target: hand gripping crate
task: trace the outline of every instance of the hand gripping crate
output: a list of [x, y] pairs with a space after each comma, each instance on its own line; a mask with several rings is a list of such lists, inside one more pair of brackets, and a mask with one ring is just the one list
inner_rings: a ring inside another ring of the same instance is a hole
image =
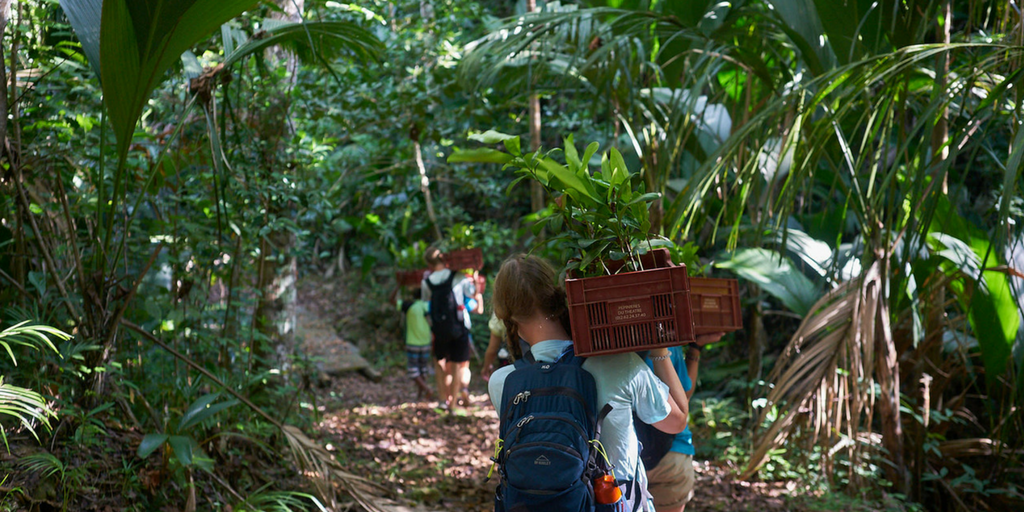
[[579, 279], [567, 279], [565, 283], [568, 300], [574, 346], [577, 355], [584, 356], [630, 352], [682, 345], [694, 340], [686, 266], [665, 267], [613, 275]]
[[690, 277], [689, 284], [692, 316], [694, 325], [694, 334], [703, 334], [735, 331], [743, 328], [739, 297], [738, 280], [732, 279]]
[[448, 268], [454, 271], [467, 269], [482, 270], [483, 266], [483, 257], [481, 248], [473, 248], [469, 249], [464, 249], [448, 252], [445, 256], [445, 261]]

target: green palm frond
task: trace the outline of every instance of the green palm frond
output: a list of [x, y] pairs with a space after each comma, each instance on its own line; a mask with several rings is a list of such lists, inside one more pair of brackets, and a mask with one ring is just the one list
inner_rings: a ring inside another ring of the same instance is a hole
[[[32, 421], [37, 421], [50, 429], [49, 419], [56, 416], [43, 396], [32, 390], [4, 383], [0, 375], [0, 414], [16, 418], [35, 437]], [[58, 350], [50, 340], [49, 336], [68, 341], [71, 336], [55, 328], [43, 325], [29, 325], [29, 321], [24, 321], [0, 331], [0, 345], [16, 366], [17, 362], [12, 346], [22, 346], [37, 350], [41, 346], [48, 348], [59, 354]], [[0, 435], [6, 448], [8, 447], [6, 431], [0, 429]]]
[[255, 53], [276, 45], [281, 45], [296, 53], [304, 62], [313, 62], [320, 57], [328, 62], [342, 55], [348, 53], [361, 60], [378, 60], [382, 52], [384, 46], [370, 31], [353, 22], [343, 21], [301, 22], [287, 22], [267, 19], [265, 23], [264, 29], [229, 53], [225, 61], [225, 66], [229, 66]]
[[63, 476], [65, 472], [65, 465], [56, 457], [48, 452], [38, 452], [19, 458], [18, 465], [27, 471], [39, 473], [44, 479], [56, 474]]
[[[56, 416], [43, 396], [32, 390], [11, 385], [3, 382], [4, 377], [0, 376], [0, 416], [5, 415], [17, 419], [32, 435], [38, 439], [33, 429], [33, 420], [42, 424], [48, 429], [50, 428], [49, 419]], [[0, 438], [8, 449], [6, 429], [0, 429]]]
[[[674, 201], [671, 236], [684, 236], [704, 219], [699, 214], [707, 196], [716, 194], [732, 207], [733, 218], [715, 220], [739, 227], [744, 208], [740, 206], [756, 199], [748, 193], [751, 184], [765, 181], [762, 162], [766, 151], [793, 153], [792, 168], [768, 182], [779, 191], [768, 204], [764, 221], [780, 229], [806, 197], [846, 204], [847, 213], [865, 227], [865, 237], [890, 238], [922, 236], [931, 216], [926, 212], [919, 223], [906, 216], [905, 204], [915, 211], [933, 211], [936, 187], [951, 171], [958, 155], [995, 152], [991, 141], [1016, 133], [1012, 105], [999, 91], [1022, 79], [1011, 63], [1024, 56], [1024, 47], [995, 44], [918, 45], [833, 70], [767, 102], [756, 115], [738, 129], [698, 170], [685, 193]], [[934, 159], [930, 133], [936, 117], [947, 106], [950, 110], [950, 158]], [[937, 92], [925, 69], [944, 52], [958, 58], [945, 90]], [[1010, 188], [1018, 187], [1016, 169], [1005, 169]], [[739, 237], [735, 228], [729, 242], [734, 247]], [[815, 191], [820, 184], [826, 195]], [[772, 147], [771, 139], [783, 141]]]
[[23, 321], [0, 332], [0, 345], [10, 357], [13, 363], [17, 366], [17, 360], [11, 347], [13, 345], [28, 347], [38, 350], [39, 346], [47, 347], [55, 352], [59, 352], [48, 336], [52, 336], [61, 340], [69, 340], [71, 336], [55, 328], [43, 325], [29, 325], [30, 321]]
[[307, 510], [309, 502], [315, 498], [311, 495], [305, 493], [286, 491], [267, 491], [268, 484], [246, 497], [244, 501], [233, 508], [240, 512], [290, 512]]

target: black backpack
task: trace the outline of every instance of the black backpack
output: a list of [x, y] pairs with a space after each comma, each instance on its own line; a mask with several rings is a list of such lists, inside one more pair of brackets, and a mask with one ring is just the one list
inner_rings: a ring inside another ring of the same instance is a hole
[[536, 363], [529, 352], [515, 362], [515, 370], [508, 375], [504, 385], [500, 407], [499, 439], [495, 459], [500, 478], [495, 497], [495, 512], [539, 511], [588, 512], [625, 509], [624, 500], [608, 505], [596, 505], [592, 480], [610, 469], [606, 460], [598, 456], [601, 419], [612, 409], [608, 404], [598, 414], [596, 410], [596, 386], [593, 376], [581, 367], [584, 359], [575, 356], [570, 347], [554, 362]]
[[655, 427], [642, 421], [634, 413], [633, 417], [634, 421], [634, 428], [641, 446], [641, 452], [640, 457], [644, 465], [647, 470], [653, 469], [670, 450], [674, 442], [676, 435], [663, 432]]
[[431, 330], [435, 337], [435, 342], [446, 343], [459, 340], [465, 337], [468, 332], [464, 323], [464, 313], [462, 305], [457, 302], [453, 289], [454, 272], [450, 272], [449, 278], [439, 284], [434, 284], [428, 278], [426, 282], [431, 292], [429, 307], [431, 323]]

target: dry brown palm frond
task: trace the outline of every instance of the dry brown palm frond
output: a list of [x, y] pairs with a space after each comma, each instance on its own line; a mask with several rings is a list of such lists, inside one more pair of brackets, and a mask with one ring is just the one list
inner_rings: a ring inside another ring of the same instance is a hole
[[343, 491], [350, 495], [361, 507], [370, 512], [386, 512], [394, 508], [389, 506], [393, 501], [385, 497], [390, 496], [390, 490], [383, 486], [366, 478], [344, 471], [336, 459], [324, 448], [310, 439], [300, 430], [294, 426], [286, 425], [282, 429], [290, 447], [295, 463], [314, 485], [319, 496], [325, 501], [325, 505], [332, 510], [338, 508], [333, 483], [335, 478]]
[[881, 296], [882, 284], [881, 263], [875, 262], [859, 278], [843, 283], [817, 302], [805, 318], [778, 361], [769, 379], [775, 385], [770, 391], [760, 419], [762, 425], [774, 406], [780, 415], [756, 440], [752, 456], [741, 478], [749, 479], [768, 458], [770, 452], [782, 445], [798, 425], [809, 424], [814, 441], [826, 445], [826, 453], [834, 453], [835, 446], [846, 449], [852, 463], [858, 458], [862, 443], [849, 441], [861, 438], [860, 427], [866, 415], [870, 422], [875, 398], [872, 392], [876, 364], [882, 363], [888, 367], [895, 367], [895, 355], [888, 350], [884, 361], [877, 360], [876, 343], [880, 334], [884, 337], [888, 326], [884, 318], [887, 313]]
[[999, 441], [988, 438], [970, 438], [940, 442], [937, 448], [944, 458], [948, 457], [952, 458], [984, 456], [1003, 456], [1008, 457], [1024, 455], [1024, 450], [1014, 450], [1007, 448], [1004, 444]]

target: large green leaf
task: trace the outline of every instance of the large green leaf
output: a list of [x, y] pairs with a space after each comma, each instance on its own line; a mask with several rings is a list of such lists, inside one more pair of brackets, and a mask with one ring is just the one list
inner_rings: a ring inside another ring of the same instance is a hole
[[126, 155], [138, 119], [154, 87], [164, 78], [164, 74], [180, 57], [182, 53], [222, 24], [256, 3], [254, 0], [103, 0], [100, 14], [99, 51], [94, 52], [90, 27], [84, 27], [82, 23], [96, 19], [97, 0], [63, 0], [62, 7], [80, 21], [75, 28], [84, 47], [89, 44], [86, 54], [98, 55], [100, 73], [106, 105], [117, 142], [118, 153], [122, 158]]
[[193, 455], [198, 447], [197, 443], [193, 438], [186, 436], [179, 436], [170, 436], [167, 440], [179, 462], [184, 466], [191, 466], [193, 462]]
[[157, 449], [162, 446], [169, 436], [166, 434], [147, 434], [142, 440], [137, 450], [137, 455], [141, 458], [146, 458]]
[[[997, 378], [1006, 373], [1020, 324], [1020, 312], [1011, 289], [1010, 279], [1005, 273], [994, 270], [979, 270], [999, 267], [1003, 263], [988, 235], [968, 223], [954, 209], [947, 197], [942, 196], [936, 201], [935, 214], [929, 230], [931, 240], [942, 245], [937, 255], [951, 261], [945, 267], [946, 272], [955, 278], [951, 285], [961, 305], [967, 312], [969, 322], [979, 343], [988, 385], [994, 384]], [[973, 251], [973, 255], [964, 254], [968, 251]]]
[[194, 402], [188, 409], [182, 417], [178, 427], [178, 432], [184, 432], [189, 428], [215, 415], [219, 412], [238, 403], [238, 400], [230, 400], [215, 404], [212, 403], [221, 395], [218, 393], [212, 393], [201, 397]]
[[100, 37], [101, 15], [103, 0], [60, 0], [60, 4], [79, 39], [82, 46], [83, 52], [97, 76], [101, 76], [100, 65]]
[[951, 262], [944, 266], [946, 272], [955, 278], [950, 285], [962, 307], [967, 311], [968, 320], [979, 344], [988, 384], [992, 385], [996, 379], [1007, 371], [1020, 323], [1020, 312], [1012, 291], [1008, 276], [1002, 272], [982, 269], [998, 267], [1001, 262], [995, 253], [992, 244], [983, 236], [960, 235], [968, 240], [945, 234], [932, 232], [930, 238], [946, 247], [935, 254]]
[[813, 283], [797, 269], [793, 266], [789, 259], [772, 250], [761, 248], [735, 250], [730, 259], [715, 263], [717, 267], [731, 270], [742, 277], [757, 284], [764, 290], [781, 301], [792, 311], [802, 316], [807, 313], [819, 297], [819, 292]]

